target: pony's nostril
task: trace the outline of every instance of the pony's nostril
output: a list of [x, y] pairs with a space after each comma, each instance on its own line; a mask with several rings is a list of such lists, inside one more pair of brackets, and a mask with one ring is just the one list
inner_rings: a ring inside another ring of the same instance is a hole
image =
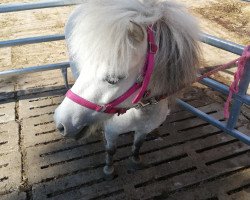
[[57, 129], [61, 132], [59, 133], [64, 134], [64, 126], [60, 123], [57, 127]]

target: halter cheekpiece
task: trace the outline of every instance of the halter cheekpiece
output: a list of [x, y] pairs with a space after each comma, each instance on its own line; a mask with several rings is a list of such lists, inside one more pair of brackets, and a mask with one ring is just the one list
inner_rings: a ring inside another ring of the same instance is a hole
[[[131, 108], [135, 108], [139, 109], [139, 108], [158, 103], [157, 99], [152, 98], [150, 99], [145, 103], [142, 102], [141, 99], [146, 96], [150, 96], [150, 92], [148, 91], [147, 90], [154, 67], [155, 55], [158, 49], [157, 44], [156, 46], [154, 36], [153, 29], [152, 31], [153, 26], [148, 26], [147, 29], [147, 37], [148, 45], [146, 58], [143, 70], [139, 76], [138, 77], [135, 83], [123, 94], [111, 102], [107, 104], [103, 105], [99, 105], [89, 101], [81, 97], [74, 93], [70, 90], [66, 93], [66, 97], [67, 97], [76, 103], [84, 107], [94, 110], [98, 112], [102, 112], [110, 114], [114, 114], [117, 113], [118, 115], [123, 114], [128, 110]], [[125, 101], [127, 99], [138, 90], [140, 90], [139, 91], [133, 100], [132, 99], [133, 106], [129, 108], [123, 108], [115, 107]]]

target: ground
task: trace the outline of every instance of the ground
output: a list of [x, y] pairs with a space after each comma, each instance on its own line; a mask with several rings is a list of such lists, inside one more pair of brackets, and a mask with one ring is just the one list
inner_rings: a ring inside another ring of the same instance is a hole
[[[146, 165], [144, 169], [132, 174], [127, 171], [126, 164], [130, 151], [132, 138], [132, 134], [126, 134], [120, 137], [119, 145], [115, 163], [118, 176], [112, 181], [108, 182], [103, 179], [102, 170], [104, 159], [104, 150], [101, 138], [91, 138], [87, 141], [74, 141], [63, 139], [55, 129], [52, 117], [54, 110], [61, 101], [65, 92], [61, 75], [59, 70], [38, 73], [0, 79], [0, 199], [69, 199], [73, 198], [92, 199], [208, 199], [212, 200], [237, 199], [250, 200], [250, 170], [249, 147], [178, 107], [174, 108], [171, 115], [161, 127], [157, 130], [162, 138], [157, 140], [149, 139], [142, 148], [142, 157]], [[250, 4], [236, 0], [177, 0], [187, 6], [189, 11], [196, 16], [203, 31], [210, 34], [244, 45], [250, 44]], [[63, 33], [64, 25], [69, 14], [75, 7], [68, 7], [26, 11], [13, 13], [1, 14], [0, 21], [0, 40], [4, 40], [34, 36]], [[0, 48], [0, 70], [67, 61], [67, 55], [64, 41], [46, 43], [4, 48]], [[222, 113], [224, 96], [196, 83], [193, 87], [187, 89], [183, 95], [183, 99], [219, 120], [224, 121]], [[230, 53], [203, 44], [204, 66], [217, 65], [231, 60], [238, 57]], [[244, 106], [237, 126], [243, 133], [249, 133], [250, 121], [249, 107]], [[228, 84], [232, 79], [233, 68], [214, 76], [219, 80]], [[2, 0], [0, 4], [14, 2], [10, 0]], [[73, 83], [72, 76], [69, 81]]]

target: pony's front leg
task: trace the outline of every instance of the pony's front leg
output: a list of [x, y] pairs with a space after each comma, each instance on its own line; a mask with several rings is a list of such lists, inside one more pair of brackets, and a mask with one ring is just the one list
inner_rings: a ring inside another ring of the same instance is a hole
[[141, 159], [139, 153], [140, 155], [140, 149], [143, 144], [143, 143], [145, 140], [147, 134], [146, 133], [142, 133], [136, 132], [134, 136], [134, 140], [132, 148], [132, 154], [130, 158], [130, 162], [129, 166], [130, 170], [134, 171], [142, 168], [143, 166]]
[[105, 132], [105, 137], [106, 143], [105, 148], [106, 150], [105, 165], [103, 169], [103, 171], [105, 175], [106, 180], [112, 180], [114, 178], [115, 172], [113, 164], [113, 157], [116, 151], [117, 146], [116, 144], [118, 135], [111, 135]]

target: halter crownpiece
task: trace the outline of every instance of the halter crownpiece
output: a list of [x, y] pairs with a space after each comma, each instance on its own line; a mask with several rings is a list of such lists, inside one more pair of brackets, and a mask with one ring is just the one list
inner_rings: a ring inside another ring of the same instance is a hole
[[128, 110], [131, 109], [129, 108], [123, 108], [115, 107], [125, 101], [127, 99], [138, 90], [140, 91], [138, 93], [131, 103], [136, 104], [136, 105], [130, 108], [139, 108], [144, 107], [144, 105], [155, 104], [153, 100], [146, 104], [144, 104], [140, 101], [143, 97], [144, 95], [148, 93], [147, 88], [149, 84], [151, 76], [153, 72], [154, 66], [154, 57], [158, 49], [157, 45], [155, 43], [154, 34], [152, 29], [153, 25], [147, 27], [147, 34], [148, 46], [146, 60], [144, 66], [143, 71], [138, 77], [136, 82], [122, 95], [111, 102], [102, 106], [89, 101], [81, 97], [74, 93], [70, 90], [66, 93], [66, 97], [70, 99], [76, 103], [84, 107], [94, 110], [98, 112], [102, 112], [106, 113], [113, 114], [117, 113], [118, 115], [123, 114]]

